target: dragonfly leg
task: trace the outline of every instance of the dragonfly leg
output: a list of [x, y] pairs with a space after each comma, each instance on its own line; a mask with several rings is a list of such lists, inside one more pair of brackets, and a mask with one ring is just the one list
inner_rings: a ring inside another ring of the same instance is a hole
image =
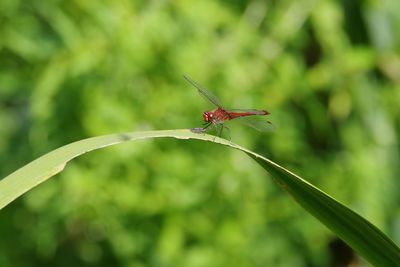
[[204, 127], [199, 127], [190, 129], [192, 132], [197, 133], [202, 133], [206, 132], [207, 128], [213, 123], [209, 122], [208, 123], [204, 123], [203, 126]]
[[221, 137], [222, 136], [222, 132], [225, 126], [222, 124], [216, 124], [217, 134], [218, 137]]
[[222, 129], [223, 128], [227, 130], [227, 136], [229, 141], [231, 141], [230, 129], [226, 126], [224, 125], [222, 125]]
[[222, 129], [222, 128], [221, 124], [218, 124], [214, 123], [212, 124], [216, 132], [216, 135], [214, 135], [213, 141], [215, 141], [217, 137], [220, 137]]
[[[231, 138], [230, 133], [230, 129], [222, 123], [218, 123], [220, 124], [214, 124], [214, 126], [216, 130], [216, 137], [219, 136], [217, 137], [222, 137], [222, 133], [225, 128], [227, 131], [227, 138], [230, 142]], [[215, 142], [215, 139], [214, 140]]]

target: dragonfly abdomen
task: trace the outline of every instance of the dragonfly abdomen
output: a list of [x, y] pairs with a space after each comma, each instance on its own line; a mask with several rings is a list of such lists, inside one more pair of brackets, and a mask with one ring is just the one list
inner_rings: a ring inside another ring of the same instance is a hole
[[226, 111], [226, 112], [230, 118], [230, 119], [234, 119], [234, 118], [250, 116], [255, 115], [268, 115], [269, 113], [268, 111], [262, 110], [254, 110], [250, 111], [245, 111], [241, 112], [231, 111]]

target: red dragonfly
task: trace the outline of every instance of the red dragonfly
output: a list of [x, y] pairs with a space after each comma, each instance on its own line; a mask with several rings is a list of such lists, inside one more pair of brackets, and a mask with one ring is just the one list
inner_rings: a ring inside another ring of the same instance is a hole
[[212, 125], [216, 127], [218, 136], [221, 136], [223, 128], [230, 130], [223, 124], [227, 121], [234, 119], [261, 132], [268, 132], [274, 129], [272, 123], [264, 119], [266, 115], [270, 114], [267, 110], [247, 109], [225, 109], [220, 103], [217, 97], [187, 76], [184, 76], [185, 79], [196, 88], [201, 95], [215, 106], [217, 108], [213, 111], [207, 111], [202, 114], [203, 118], [205, 122], [202, 127], [190, 129], [196, 133], [202, 133], [206, 131]]

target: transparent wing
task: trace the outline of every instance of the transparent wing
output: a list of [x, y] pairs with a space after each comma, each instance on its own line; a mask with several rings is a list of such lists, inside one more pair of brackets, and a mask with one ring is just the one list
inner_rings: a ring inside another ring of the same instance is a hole
[[222, 106], [218, 98], [206, 89], [201, 86], [194, 81], [189, 77], [185, 75], [184, 74], [184, 78], [192, 85], [198, 90], [201, 95], [216, 106], [222, 108]]
[[267, 120], [265, 116], [247, 116], [245, 117], [241, 117], [234, 119], [235, 121], [239, 122], [244, 125], [251, 127], [261, 132], [269, 132], [274, 131], [275, 127], [271, 122]]

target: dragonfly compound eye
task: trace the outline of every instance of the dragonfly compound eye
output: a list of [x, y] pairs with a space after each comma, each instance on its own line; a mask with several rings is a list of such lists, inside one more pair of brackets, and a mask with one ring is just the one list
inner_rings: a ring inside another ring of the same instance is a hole
[[213, 115], [208, 112], [204, 112], [203, 114], [203, 118], [205, 122], [209, 122], [211, 120], [212, 116]]

